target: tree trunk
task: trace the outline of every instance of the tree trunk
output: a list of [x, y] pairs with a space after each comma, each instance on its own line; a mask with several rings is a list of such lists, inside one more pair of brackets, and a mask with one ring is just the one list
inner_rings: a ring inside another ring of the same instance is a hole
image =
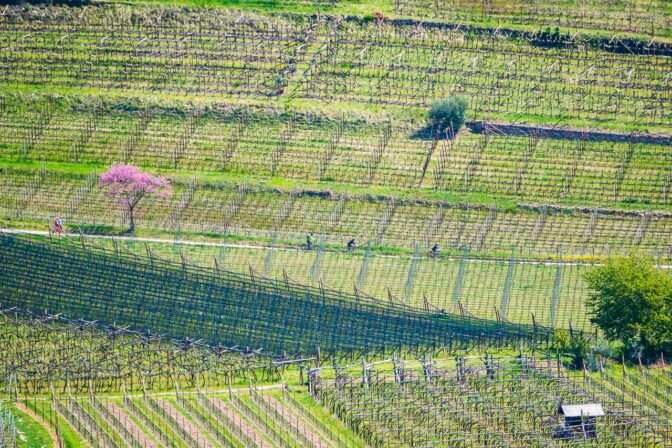
[[126, 233], [131, 234], [133, 234], [135, 229], [134, 210], [134, 208], [129, 208], [129, 214], [130, 226]]

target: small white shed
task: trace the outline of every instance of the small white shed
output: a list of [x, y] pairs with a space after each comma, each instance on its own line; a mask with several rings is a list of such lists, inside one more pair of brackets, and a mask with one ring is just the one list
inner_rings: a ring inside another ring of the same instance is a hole
[[560, 404], [558, 412], [565, 416], [565, 428], [572, 431], [582, 433], [587, 438], [597, 438], [597, 417], [605, 415], [602, 405], [599, 403], [589, 403], [587, 404], [568, 404], [570, 405]]

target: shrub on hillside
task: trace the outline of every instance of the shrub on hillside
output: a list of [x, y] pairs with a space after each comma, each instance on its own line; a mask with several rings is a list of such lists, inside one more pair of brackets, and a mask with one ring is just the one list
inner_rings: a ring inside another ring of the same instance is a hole
[[640, 255], [634, 255], [627, 257], [615, 257], [610, 259], [602, 266], [594, 268], [585, 274], [585, 278], [591, 290], [588, 302], [592, 322], [600, 328], [608, 340], [622, 342], [625, 347], [636, 347], [643, 357], [651, 361], [659, 358], [661, 354], [672, 356], [672, 275], [665, 270], [654, 265], [652, 261]]
[[446, 99], [436, 100], [432, 103], [428, 114], [432, 125], [437, 133], [444, 133], [451, 135], [458, 132], [463, 125], [465, 121], [468, 104], [467, 100], [463, 97], [459, 96], [455, 96]]
[[558, 349], [564, 354], [570, 357], [570, 367], [574, 369], [580, 369], [584, 368], [590, 349], [589, 341], [581, 334], [576, 334], [563, 330], [557, 330], [555, 333], [555, 340], [556, 348]]

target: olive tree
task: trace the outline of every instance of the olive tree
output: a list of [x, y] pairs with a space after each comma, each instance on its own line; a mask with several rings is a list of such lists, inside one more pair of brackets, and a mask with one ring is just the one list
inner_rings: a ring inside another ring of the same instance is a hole
[[436, 100], [432, 103], [428, 114], [429, 119], [437, 134], [444, 133], [451, 135], [458, 132], [465, 122], [466, 114], [468, 107], [468, 102], [464, 97], [458, 96], [454, 96], [446, 99]]

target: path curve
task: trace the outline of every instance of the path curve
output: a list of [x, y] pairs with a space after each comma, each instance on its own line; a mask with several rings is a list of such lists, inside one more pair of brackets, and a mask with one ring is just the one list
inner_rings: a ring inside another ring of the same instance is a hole
[[42, 426], [46, 430], [50, 437], [52, 441], [54, 448], [58, 448], [61, 446], [58, 437], [56, 433], [50, 425], [40, 417], [31, 409], [27, 407], [19, 401], [12, 403], [18, 410], [26, 414]]

